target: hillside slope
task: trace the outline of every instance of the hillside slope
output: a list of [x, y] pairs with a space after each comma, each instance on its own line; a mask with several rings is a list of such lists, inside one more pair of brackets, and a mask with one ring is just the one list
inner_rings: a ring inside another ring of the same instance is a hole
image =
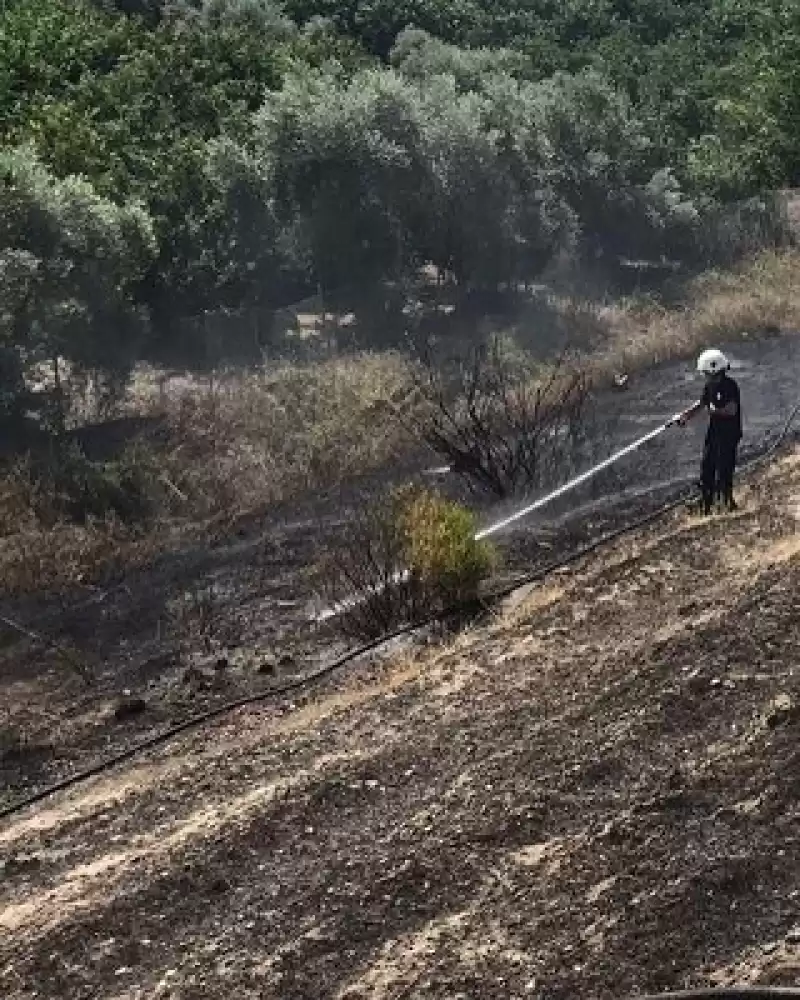
[[526, 593], [487, 624], [449, 643], [360, 668], [297, 702], [243, 712], [0, 827], [4, 874], [0, 891], [0, 993], [11, 1000], [38, 997], [309, 998], [608, 997], [702, 982], [792, 982], [800, 970], [800, 666], [800, 450], [793, 451], [743, 489], [740, 514], [701, 522], [679, 513]]

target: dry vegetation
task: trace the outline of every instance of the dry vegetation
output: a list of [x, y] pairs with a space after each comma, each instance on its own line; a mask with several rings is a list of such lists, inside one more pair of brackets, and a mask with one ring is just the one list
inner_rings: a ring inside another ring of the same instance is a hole
[[[24, 463], [18, 464], [0, 481], [0, 586], [4, 595], [68, 587], [76, 583], [101, 583], [193, 539], [211, 540], [228, 535], [240, 519], [311, 494], [317, 496], [359, 476], [384, 470], [413, 446], [395, 413], [407, 405], [412, 380], [406, 360], [398, 353], [367, 353], [310, 364], [276, 364], [247, 372], [219, 372], [210, 379], [184, 378], [159, 390], [159, 378], [141, 372], [125, 402], [124, 413], [151, 419], [152, 429], [130, 446], [122, 459], [147, 497], [148, 517], [135, 523], [102, 506], [83, 523], [75, 523]], [[595, 385], [607, 383], [613, 374], [692, 353], [699, 345], [800, 327], [800, 254], [791, 250], [765, 253], [731, 273], [708, 274], [694, 282], [682, 307], [667, 308], [650, 301], [632, 301], [604, 307], [564, 300], [554, 302], [558, 312], [584, 345], [583, 363]], [[536, 330], [527, 330], [526, 341], [536, 342]]]
[[228, 517], [271, 508], [312, 490], [325, 490], [383, 466], [405, 442], [401, 428], [388, 418], [381, 403], [402, 393], [407, 381], [402, 358], [389, 353], [364, 355], [303, 366], [282, 364], [244, 373], [219, 373], [206, 386], [196, 382], [176, 395], [144, 403], [145, 410], [166, 421], [168, 445], [162, 454], [166, 473], [191, 504], [193, 516]]
[[211, 380], [187, 379], [179, 391], [160, 393], [156, 381], [143, 375], [135, 381], [126, 412], [151, 419], [153, 427], [125, 450], [122, 458], [141, 474], [153, 506], [144, 522], [126, 525], [113, 511], [78, 524], [64, 516], [55, 496], [48, 496], [26, 462], [19, 463], [2, 479], [2, 537], [0, 541], [0, 577], [4, 594], [61, 588], [77, 582], [102, 582], [122, 569], [144, 564], [156, 554], [196, 539], [214, 540], [232, 532], [239, 518], [265, 511], [315, 490], [322, 491], [386, 465], [408, 441], [399, 425], [379, 403], [404, 391], [406, 374], [399, 356], [368, 355], [305, 366], [284, 365], [242, 374], [219, 373]]
[[506, 351], [504, 341], [494, 338], [485, 349], [478, 349], [454, 374], [427, 359], [418, 364], [414, 377], [419, 400], [418, 412], [406, 416], [420, 437], [471, 485], [498, 498], [543, 488], [575, 468], [587, 430], [590, 379], [580, 358], [569, 362], [560, 357], [543, 369]]
[[745, 337], [755, 337], [800, 328], [800, 252], [792, 249], [783, 251], [766, 251], [729, 272], [711, 272], [695, 280], [688, 290], [684, 304], [680, 307], [666, 308], [649, 301], [602, 309], [599, 316], [608, 326], [610, 336], [606, 347], [597, 350], [597, 362], [601, 372], [641, 369], [663, 361], [685, 356], [710, 343], [726, 343]]

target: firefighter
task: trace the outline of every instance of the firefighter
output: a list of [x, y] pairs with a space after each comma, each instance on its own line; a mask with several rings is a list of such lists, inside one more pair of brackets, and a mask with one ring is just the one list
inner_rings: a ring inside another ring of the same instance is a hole
[[719, 499], [728, 511], [736, 510], [733, 494], [733, 482], [739, 443], [742, 437], [742, 422], [739, 386], [729, 375], [730, 363], [726, 356], [718, 349], [708, 349], [701, 354], [697, 362], [697, 369], [705, 378], [704, 390], [698, 402], [677, 417], [676, 422], [682, 427], [704, 409], [709, 413], [709, 423], [704, 444], [700, 481], [704, 514], [710, 514], [715, 498]]

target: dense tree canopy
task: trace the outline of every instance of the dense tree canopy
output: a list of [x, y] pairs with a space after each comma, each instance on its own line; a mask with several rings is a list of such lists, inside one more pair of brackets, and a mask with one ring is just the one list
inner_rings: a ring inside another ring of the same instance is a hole
[[104, 315], [145, 317], [152, 338], [168, 338], [174, 323], [216, 307], [281, 306], [310, 289], [399, 283], [432, 261], [463, 285], [486, 287], [536, 276], [555, 253], [689, 256], [697, 252], [699, 228], [714, 199], [734, 199], [800, 180], [800, 7], [792, 0], [363, 0], [6, 0], [0, 12], [0, 145], [3, 161], [3, 335], [8, 350], [41, 329], [42, 348], [97, 361], [102, 340], [94, 337]]
[[[131, 291], [156, 255], [156, 242], [151, 220], [143, 206], [133, 203], [118, 205], [98, 195], [88, 182], [72, 176], [61, 181], [43, 166], [29, 147], [0, 152], [0, 352], [6, 381], [18, 386], [22, 365], [63, 357], [79, 368], [123, 372], [137, 359], [144, 328]], [[4, 393], [3, 409], [12, 408]], [[112, 328], [118, 336], [108, 336]]]

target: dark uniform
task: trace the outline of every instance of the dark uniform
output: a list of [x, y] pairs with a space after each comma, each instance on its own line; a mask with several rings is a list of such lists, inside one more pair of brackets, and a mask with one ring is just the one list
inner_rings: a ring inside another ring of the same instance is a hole
[[704, 508], [709, 513], [716, 495], [730, 507], [733, 503], [733, 480], [736, 463], [738, 445], [742, 437], [742, 421], [739, 388], [735, 380], [724, 374], [719, 380], [707, 383], [700, 401], [706, 409], [711, 403], [717, 408], [722, 408], [731, 402], [736, 402], [736, 416], [720, 416], [712, 412], [705, 440], [701, 470], [701, 486]]

